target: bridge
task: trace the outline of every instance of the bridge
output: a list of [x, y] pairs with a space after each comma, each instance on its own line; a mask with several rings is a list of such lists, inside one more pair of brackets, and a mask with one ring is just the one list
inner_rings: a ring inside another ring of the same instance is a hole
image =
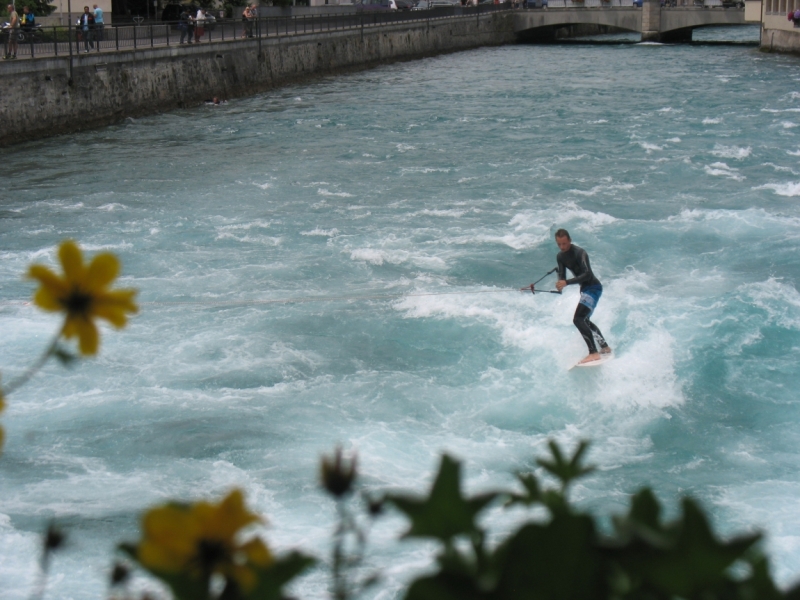
[[613, 0], [602, 0], [599, 6], [584, 6], [592, 0], [566, 0], [573, 7], [522, 10], [514, 13], [514, 33], [521, 42], [546, 42], [556, 39], [558, 30], [580, 26], [602, 26], [640, 33], [642, 41], [672, 42], [691, 42], [693, 30], [700, 27], [715, 26], [737, 26], [746, 24], [744, 10], [739, 8], [692, 6], [662, 7], [659, 0], [644, 0], [640, 9], [632, 5], [624, 6], [617, 0], [617, 6], [611, 5]]

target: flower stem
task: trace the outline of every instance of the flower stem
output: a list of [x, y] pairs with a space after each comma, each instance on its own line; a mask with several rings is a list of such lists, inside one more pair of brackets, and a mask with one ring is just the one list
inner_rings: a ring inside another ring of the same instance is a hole
[[10, 381], [9, 384], [2, 389], [3, 396], [8, 396], [30, 380], [44, 365], [47, 361], [54, 353], [63, 330], [59, 330], [58, 334], [52, 340], [44, 352], [34, 364], [29, 367], [26, 371], [16, 378]]

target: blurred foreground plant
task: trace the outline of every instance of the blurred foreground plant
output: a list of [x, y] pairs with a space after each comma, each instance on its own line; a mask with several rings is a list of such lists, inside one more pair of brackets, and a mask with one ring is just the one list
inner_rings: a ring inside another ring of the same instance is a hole
[[[367, 536], [367, 528], [360, 524], [349, 503], [357, 478], [357, 457], [354, 453], [349, 460], [344, 457], [341, 447], [336, 447], [333, 458], [323, 457], [320, 462], [322, 487], [336, 500], [338, 521], [334, 532], [331, 562], [332, 580], [332, 595], [335, 600], [350, 600], [378, 582], [379, 577], [375, 574], [360, 579], [354, 573], [362, 564], [366, 550]], [[378, 515], [373, 503], [367, 497], [366, 501], [371, 519]]]
[[165, 583], [171, 590], [177, 600], [251, 600], [278, 600], [283, 598], [282, 587], [315, 561], [295, 551], [283, 557], [275, 557], [259, 537], [245, 537], [246, 528], [264, 521], [246, 507], [241, 490], [234, 490], [218, 503], [201, 501], [191, 504], [171, 503], [148, 510], [142, 520], [142, 540], [137, 544], [121, 544], [120, 549], [147, 571]]
[[[77, 337], [80, 355], [95, 355], [99, 347], [99, 334], [95, 320], [99, 318], [109, 321], [116, 329], [126, 326], [128, 313], [136, 313], [139, 307], [133, 302], [137, 291], [132, 289], [108, 290], [119, 274], [120, 262], [112, 253], [98, 253], [88, 265], [84, 265], [82, 252], [73, 240], [65, 240], [59, 247], [58, 254], [63, 270], [63, 276], [59, 276], [45, 266], [33, 265], [29, 268], [28, 277], [41, 283], [34, 295], [34, 304], [47, 311], [65, 313], [64, 323], [38, 360], [22, 374], [0, 389], [0, 413], [4, 410], [6, 397], [31, 379], [53, 355], [66, 364], [75, 359], [71, 353], [59, 346], [61, 338], [69, 339]], [[0, 448], [4, 439], [4, 431], [0, 427]]]
[[[440, 543], [435, 571], [413, 580], [404, 596], [406, 600], [668, 600], [745, 600], [800, 599], [800, 587], [785, 593], [777, 589], [769, 573], [767, 559], [757, 550], [758, 533], [723, 541], [715, 535], [703, 510], [689, 497], [682, 501], [682, 516], [668, 523], [661, 520], [661, 507], [650, 489], [645, 488], [633, 496], [629, 514], [613, 518], [613, 532], [602, 534], [595, 518], [571, 505], [566, 494], [571, 482], [592, 470], [581, 463], [587, 444], [583, 441], [569, 459], [554, 442], [549, 443], [552, 457], [536, 462], [560, 483], [556, 488], [544, 489], [534, 473], [518, 474], [523, 492], [494, 492], [466, 498], [460, 489], [460, 464], [445, 454], [430, 492], [424, 499], [396, 493], [384, 498], [408, 517], [412, 524], [404, 537], [432, 538]], [[528, 521], [491, 547], [486, 542], [488, 533], [476, 518], [494, 499], [505, 498], [507, 506], [544, 507], [546, 518]]]

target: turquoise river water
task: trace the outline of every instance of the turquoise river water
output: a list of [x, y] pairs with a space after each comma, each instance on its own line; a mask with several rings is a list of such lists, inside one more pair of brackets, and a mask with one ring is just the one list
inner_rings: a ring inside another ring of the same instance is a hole
[[[3, 598], [26, 598], [36, 583], [39, 532], [53, 518], [70, 532], [70, 544], [53, 562], [47, 597], [82, 599], [103, 597], [114, 544], [138, 537], [138, 517], [145, 508], [172, 498], [218, 497], [236, 485], [269, 521], [266, 537], [279, 552], [295, 546], [326, 557], [336, 509], [316, 484], [318, 458], [338, 443], [359, 453], [364, 488], [424, 490], [443, 450], [462, 458], [469, 491], [511, 485], [513, 471], [534, 468], [550, 437], [571, 445], [581, 438], [594, 440], [589, 457], [600, 469], [574, 489], [575, 500], [604, 514], [622, 511], [639, 485], [652, 485], [674, 515], [679, 496], [690, 493], [704, 502], [722, 533], [762, 529], [781, 584], [800, 580], [800, 420], [798, 351], [800, 323], [800, 65], [797, 58], [762, 54], [750, 46], [593, 45], [589, 46], [512, 46], [469, 51], [327, 79], [245, 99], [134, 120], [104, 129], [27, 144], [4, 151], [0, 190], [0, 320], [3, 381], [9, 381], [41, 352], [59, 323], [27, 302], [35, 286], [21, 277], [32, 262], [53, 265], [57, 242], [72, 237], [91, 253], [110, 248], [124, 263], [121, 285], [140, 289], [141, 312], [124, 331], [103, 330], [101, 354], [68, 370], [53, 363], [11, 398], [1, 421], [8, 435], [0, 464], [0, 587]], [[598, 369], [566, 370], [586, 352], [571, 322], [578, 291], [536, 296], [515, 291], [556, 265], [553, 231], [567, 227], [576, 243], [587, 249], [606, 290], [594, 317], [616, 351], [616, 359]], [[383, 581], [371, 598], [397, 598], [404, 582], [426, 565], [432, 549], [427, 543], [393, 543], [405, 524], [393, 515], [373, 529], [367, 568], [384, 568]], [[291, 588], [301, 598], [323, 598], [328, 579], [316, 569]], [[510, 524], [496, 511], [488, 517], [499, 534]], [[757, 39], [758, 29], [731, 34]]]

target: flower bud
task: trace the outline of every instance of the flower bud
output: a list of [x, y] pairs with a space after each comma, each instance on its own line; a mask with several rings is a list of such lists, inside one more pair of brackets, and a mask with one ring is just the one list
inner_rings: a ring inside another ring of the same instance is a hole
[[337, 446], [332, 460], [328, 457], [322, 457], [321, 462], [321, 479], [323, 487], [331, 494], [338, 499], [344, 496], [350, 492], [357, 473], [356, 465], [358, 460], [355, 454], [349, 461], [343, 459], [341, 447]]

